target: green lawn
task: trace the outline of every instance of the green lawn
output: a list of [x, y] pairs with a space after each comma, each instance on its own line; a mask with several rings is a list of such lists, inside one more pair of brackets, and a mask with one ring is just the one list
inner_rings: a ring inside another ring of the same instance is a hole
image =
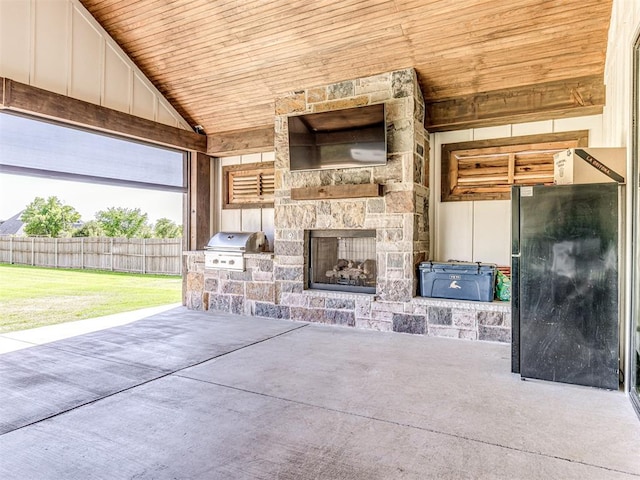
[[0, 264], [0, 333], [8, 332], [129, 311], [142, 308], [181, 302], [182, 277], [117, 273], [99, 271], [51, 269], [17, 265]]

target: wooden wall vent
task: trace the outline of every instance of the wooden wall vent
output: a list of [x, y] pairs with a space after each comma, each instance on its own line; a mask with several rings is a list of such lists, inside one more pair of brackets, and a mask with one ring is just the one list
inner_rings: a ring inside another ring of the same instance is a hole
[[222, 168], [223, 176], [223, 208], [227, 209], [234, 208], [256, 208], [273, 206], [274, 198], [275, 175], [274, 170], [274, 162], [263, 162], [250, 164], [226, 166]]
[[441, 195], [442, 201], [484, 200], [509, 199], [512, 185], [527, 185], [554, 184], [554, 155], [565, 149], [586, 146], [588, 131], [557, 134], [531, 136], [443, 145], [442, 150], [442, 172]]

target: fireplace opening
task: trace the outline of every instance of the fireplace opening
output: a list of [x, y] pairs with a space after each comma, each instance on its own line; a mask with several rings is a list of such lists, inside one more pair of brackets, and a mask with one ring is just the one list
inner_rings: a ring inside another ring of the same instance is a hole
[[377, 275], [376, 254], [376, 230], [310, 230], [309, 235], [309, 288], [360, 293], [376, 293], [376, 279]]

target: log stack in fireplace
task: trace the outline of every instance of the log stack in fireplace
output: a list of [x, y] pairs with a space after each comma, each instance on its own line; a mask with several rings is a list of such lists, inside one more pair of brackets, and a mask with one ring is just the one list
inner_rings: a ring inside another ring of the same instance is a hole
[[375, 285], [375, 261], [370, 259], [360, 262], [343, 259], [339, 259], [333, 269], [326, 272], [326, 276], [331, 283], [342, 285], [364, 286]]

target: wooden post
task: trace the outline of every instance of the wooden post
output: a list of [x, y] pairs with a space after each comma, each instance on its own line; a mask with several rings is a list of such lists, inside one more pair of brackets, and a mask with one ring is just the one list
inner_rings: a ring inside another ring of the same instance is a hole
[[84, 237], [81, 237], [81, 269], [84, 269]]
[[145, 274], [146, 266], [146, 240], [144, 237], [142, 240], [142, 273]]
[[9, 263], [12, 264], [13, 264], [13, 237], [9, 237]]
[[203, 249], [209, 240], [211, 232], [210, 210], [211, 200], [211, 184], [212, 174], [210, 157], [201, 153], [192, 153], [189, 189], [189, 220], [190, 218], [189, 245], [186, 247], [191, 250]]
[[111, 237], [110, 244], [110, 268], [112, 272], [114, 268], [113, 263], [113, 237]]
[[58, 266], [58, 238], [54, 238], [54, 268], [57, 268]]
[[31, 237], [31, 265], [34, 266], [35, 266], [35, 261], [34, 242], [34, 237]]

